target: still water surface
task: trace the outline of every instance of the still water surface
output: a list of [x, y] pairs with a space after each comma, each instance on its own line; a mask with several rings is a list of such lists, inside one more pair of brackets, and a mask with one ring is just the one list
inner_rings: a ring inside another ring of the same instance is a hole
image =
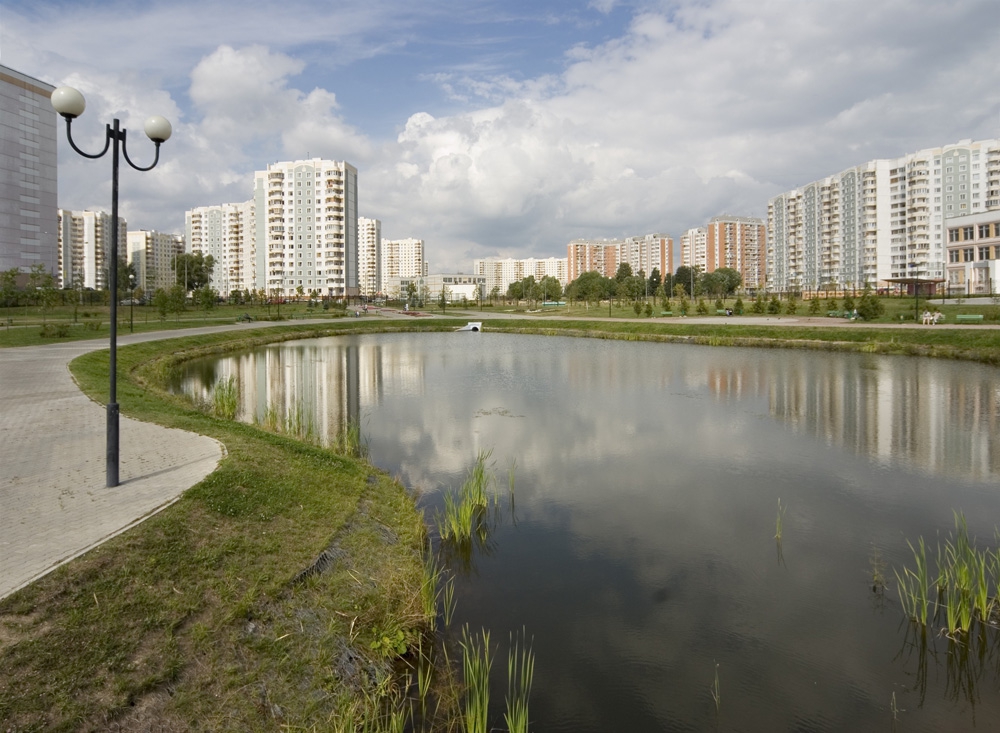
[[[176, 388], [203, 399], [217, 380], [235, 373], [241, 381], [242, 419], [302, 407], [320, 435], [331, 435], [346, 418], [361, 418], [373, 462], [419, 491], [431, 517], [444, 489], [457, 488], [480, 450], [491, 449], [502, 487], [509, 462], [516, 461], [516, 520], [507, 515], [493, 530], [488, 548], [458, 575], [456, 627], [486, 628], [503, 642], [494, 672], [504, 672], [507, 634], [525, 628], [538, 656], [531, 712], [534, 731], [925, 731], [996, 730], [1000, 719], [1000, 634], [993, 630], [969, 651], [942, 638], [915, 634], [896, 603], [892, 570], [912, 558], [905, 542], [949, 532], [955, 509], [965, 512], [971, 533], [995, 547], [994, 528], [999, 523], [1000, 371], [982, 366], [899, 357], [615, 342], [580, 339], [461, 333], [368, 335], [286, 343], [247, 354], [193, 363]], [[872, 559], [885, 561], [889, 591], [872, 592]], [[786, 508], [780, 549], [774, 539], [778, 498]], [[717, 663], [721, 700], [718, 713], [711, 692]], [[502, 705], [506, 682], [497, 673], [493, 697]]]

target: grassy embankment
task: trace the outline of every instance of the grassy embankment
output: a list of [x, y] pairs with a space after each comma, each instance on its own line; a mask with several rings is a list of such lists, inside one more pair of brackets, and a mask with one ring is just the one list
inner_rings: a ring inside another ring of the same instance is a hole
[[[217, 471], [160, 514], [0, 602], [0, 719], [5, 729], [118, 729], [210, 730], [336, 729], [354, 710], [376, 708], [393, 686], [392, 662], [401, 638], [408, 648], [431, 623], [421, 596], [425, 526], [403, 488], [362, 460], [209, 415], [158, 388], [171, 365], [181, 359], [279, 340], [367, 330], [449, 330], [457, 321], [371, 321], [249, 330], [124, 347], [119, 351], [119, 401], [127, 415], [212, 436], [226, 445], [228, 454]], [[529, 321], [487, 320], [486, 330], [721, 345], [800, 347], [969, 359], [1000, 364], [1000, 332], [956, 328], [892, 329], [757, 327], [728, 318], [717, 325], [687, 325], [674, 322], [591, 322], [544, 319]], [[106, 400], [106, 351], [75, 361], [74, 372], [83, 389], [98, 401]], [[301, 574], [322, 557], [325, 571]]]
[[[355, 714], [378, 709], [399, 680], [392, 670], [401, 641], [408, 649], [431, 624], [421, 597], [425, 527], [410, 495], [396, 482], [357, 456], [343, 455], [245, 425], [213, 417], [158, 388], [173, 363], [189, 355], [219, 352], [276, 340], [328, 334], [335, 329], [299, 326], [275, 331], [262, 329], [129, 346], [119, 350], [119, 402], [127, 415], [211, 436], [226, 445], [227, 455], [216, 471], [164, 511], [0, 602], [0, 730], [217, 730], [336, 729]], [[84, 391], [99, 401], [106, 400], [107, 351], [75, 360], [72, 370]], [[450, 325], [406, 322], [397, 326], [410, 330]], [[366, 322], [340, 322], [341, 332], [364, 329]]]

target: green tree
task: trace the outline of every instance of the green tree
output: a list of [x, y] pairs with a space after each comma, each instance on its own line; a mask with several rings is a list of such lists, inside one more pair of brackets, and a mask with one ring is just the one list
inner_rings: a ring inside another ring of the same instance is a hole
[[633, 271], [630, 264], [626, 262], [621, 262], [618, 267], [614, 279], [620, 283], [633, 276]]
[[154, 293], [153, 298], [153, 305], [162, 320], [166, 318], [171, 309], [171, 298], [169, 293], [162, 288], [158, 288]]
[[204, 286], [194, 291], [193, 296], [193, 300], [196, 305], [206, 313], [214, 308], [216, 304], [218, 296], [218, 292], [214, 289], [208, 286]]
[[582, 274], [575, 280], [567, 285], [566, 292], [566, 298], [578, 302], [597, 303], [606, 296], [609, 279], [594, 270]]
[[494, 286], [491, 290], [489, 295], [489, 299], [492, 306], [494, 304], [496, 299], [500, 298], [500, 290], [499, 286]]
[[662, 282], [654, 289], [654, 305], [660, 302], [664, 302], [666, 299], [666, 291]]
[[209, 283], [215, 263], [213, 255], [203, 256], [202, 251], [191, 253], [176, 254], [172, 261], [171, 266], [176, 275], [177, 281], [183, 285], [186, 293], [205, 286]]
[[651, 304], [647, 301], [645, 304], [644, 311], [646, 317], [648, 318], [652, 316], [653, 312], [653, 308]]
[[767, 308], [762, 295], [758, 293], [755, 298], [753, 305], [751, 307], [751, 312], [755, 314], [764, 314]]
[[9, 307], [16, 304], [17, 298], [17, 279], [20, 274], [20, 268], [14, 268], [0, 272], [0, 290], [5, 306]]
[[708, 313], [708, 308], [705, 302], [704, 298], [699, 298], [697, 303], [696, 312], [699, 314], [704, 315]]
[[648, 292], [654, 293], [654, 297], [657, 290], [662, 284], [662, 276], [658, 267], [654, 267], [648, 279]]
[[884, 313], [884, 303], [873, 292], [869, 284], [865, 288], [857, 306], [858, 313], [860, 317], [867, 321], [875, 320]]
[[406, 283], [405, 291], [406, 301], [411, 307], [415, 306], [418, 293], [416, 285], [412, 280]]
[[185, 310], [187, 293], [183, 285], [177, 284], [172, 287], [169, 292], [169, 312], [178, 315]]
[[737, 297], [737, 298], [734, 304], [734, 313], [737, 315], [743, 315], [744, 311], [744, 303], [741, 297]]
[[797, 312], [798, 304], [797, 299], [794, 295], [790, 295], [787, 301], [785, 310], [788, 315], [793, 315]]
[[850, 295], [845, 294], [844, 301], [844, 311], [849, 313], [853, 311], [856, 307], [855, 303], [854, 298]]
[[770, 314], [779, 314], [781, 310], [781, 304], [777, 294], [773, 294], [767, 306], [767, 312]]
[[553, 301], [558, 301], [562, 299], [563, 295], [562, 285], [556, 277], [549, 275], [543, 277], [540, 282], [541, 290], [542, 288], [543, 299]]
[[736, 269], [725, 267], [715, 269], [714, 275], [724, 297], [732, 295], [740, 288], [743, 282], [742, 275]]
[[689, 297], [693, 297], [698, 291], [698, 273], [697, 269], [686, 265], [682, 265], [677, 268], [674, 277], [675, 289], [675, 293], [677, 286], [681, 286], [683, 290]]
[[643, 309], [643, 305], [639, 300], [635, 300], [633, 304], [633, 309], [636, 316], [638, 317], [641, 313]]
[[810, 300], [809, 310], [809, 314], [815, 316], [821, 312], [822, 304], [818, 295], [814, 295]]

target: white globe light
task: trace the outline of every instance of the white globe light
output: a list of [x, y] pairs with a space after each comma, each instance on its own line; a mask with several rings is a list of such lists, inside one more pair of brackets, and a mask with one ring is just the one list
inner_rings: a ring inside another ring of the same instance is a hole
[[162, 143], [169, 139], [172, 133], [172, 128], [168, 120], [161, 116], [156, 115], [149, 118], [145, 121], [144, 128], [146, 135], [153, 141], [157, 143]]
[[82, 115], [86, 107], [86, 103], [82, 94], [74, 88], [67, 86], [62, 86], [53, 91], [50, 98], [53, 106], [58, 113], [63, 116], [72, 119]]

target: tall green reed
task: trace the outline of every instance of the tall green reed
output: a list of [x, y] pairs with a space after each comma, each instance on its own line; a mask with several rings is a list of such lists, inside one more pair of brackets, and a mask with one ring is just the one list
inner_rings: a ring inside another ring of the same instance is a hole
[[528, 733], [529, 719], [529, 698], [533, 679], [535, 658], [531, 646], [526, 642], [524, 629], [518, 637], [511, 635], [508, 653], [508, 689], [506, 700], [505, 720], [509, 733]]
[[476, 635], [471, 635], [467, 626], [463, 628], [461, 644], [463, 655], [463, 669], [465, 688], [465, 702], [463, 710], [463, 717], [465, 733], [489, 733], [488, 712], [490, 695], [489, 680], [492, 665], [489, 632], [485, 629]]
[[235, 418], [238, 409], [240, 392], [239, 382], [234, 374], [217, 382], [212, 390], [211, 403], [212, 412], [215, 416], [225, 419], [231, 420]]

